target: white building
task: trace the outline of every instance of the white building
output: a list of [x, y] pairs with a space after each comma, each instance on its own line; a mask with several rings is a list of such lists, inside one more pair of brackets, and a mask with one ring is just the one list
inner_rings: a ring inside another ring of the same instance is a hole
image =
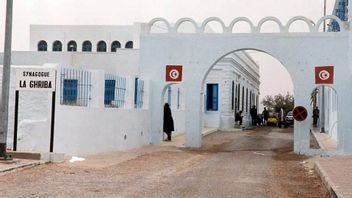
[[[153, 87], [149, 86], [149, 80], [140, 75], [140, 62], [139, 57], [141, 24], [135, 24], [131, 26], [66, 26], [32, 25], [30, 32], [30, 51], [13, 52], [12, 64], [17, 66], [13, 67], [11, 78], [10, 121], [8, 141], [10, 147], [12, 146], [14, 126], [14, 115], [15, 71], [17, 67], [33, 68], [39, 66], [57, 68], [56, 108], [54, 146], [54, 152], [59, 152], [71, 155], [80, 155], [117, 150], [122, 150], [149, 144], [151, 142], [150, 119], [154, 118], [149, 116], [149, 94], [153, 94]], [[249, 110], [252, 105], [258, 106], [259, 86], [259, 67], [245, 51], [231, 53], [216, 63], [204, 82], [204, 116], [203, 127], [225, 129], [230, 129], [234, 127], [234, 115], [236, 110], [242, 110], [244, 117], [244, 126], [249, 126]], [[18, 135], [18, 150], [27, 150], [44, 152], [49, 151], [51, 100], [51, 95], [47, 93], [34, 93], [20, 92]], [[175, 122], [175, 129], [177, 133], [185, 132], [185, 103], [181, 86], [173, 85], [166, 92], [164, 101], [170, 103]], [[4, 54], [0, 54], [1, 62]]]

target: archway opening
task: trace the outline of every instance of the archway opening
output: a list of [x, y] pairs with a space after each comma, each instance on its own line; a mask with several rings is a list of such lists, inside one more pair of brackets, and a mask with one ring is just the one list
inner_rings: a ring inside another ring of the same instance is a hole
[[[184, 146], [184, 140], [185, 142], [184, 136], [182, 136], [185, 132], [185, 111], [184, 92], [182, 88], [179, 84], [167, 84], [164, 88], [162, 94], [162, 102], [163, 110], [162, 114], [163, 116], [162, 125], [163, 139], [167, 145], [172, 145], [182, 147], [180, 146]], [[171, 142], [167, 140], [167, 133], [166, 128], [170, 128], [170, 121], [164, 121], [169, 119], [167, 113], [165, 109], [165, 103], [169, 106], [173, 123], [171, 128], [173, 128], [171, 136]]]
[[332, 87], [327, 85], [320, 85], [315, 88], [311, 93], [310, 98], [312, 122], [311, 129], [311, 134], [310, 149], [319, 149], [328, 152], [332, 152], [336, 151], [337, 147], [338, 137], [338, 94], [336, 90]]
[[[294, 108], [293, 86], [293, 82], [288, 71], [282, 63], [271, 55], [263, 51], [255, 49], [242, 49], [227, 53], [217, 60], [209, 69], [204, 77], [202, 84], [201, 96], [203, 101], [201, 107], [202, 137], [212, 132], [217, 131], [221, 133], [230, 132], [256, 133], [267, 132], [272, 134], [280, 139], [285, 136], [280, 144], [286, 143], [288, 147], [293, 149], [293, 122], [286, 122], [286, 116]], [[263, 149], [270, 149], [272, 146], [268, 145]], [[267, 111], [263, 112], [265, 106]], [[262, 149], [264, 148], [253, 148], [254, 149]]]

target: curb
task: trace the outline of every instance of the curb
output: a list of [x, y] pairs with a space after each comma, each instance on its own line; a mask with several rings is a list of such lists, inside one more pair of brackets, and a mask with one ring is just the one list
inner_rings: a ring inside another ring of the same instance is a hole
[[204, 137], [218, 131], [218, 129], [210, 129], [212, 130], [208, 130], [203, 133], [202, 132], [202, 137]]
[[334, 189], [338, 188], [337, 187], [330, 179], [319, 163], [320, 162], [315, 162], [314, 167], [314, 169], [320, 177], [325, 186], [329, 193], [331, 198], [342, 198], [343, 196], [336, 192]]
[[8, 173], [13, 172], [20, 170], [32, 168], [41, 164], [43, 164], [46, 162], [37, 161], [35, 162], [31, 162], [19, 165], [18, 165], [11, 167], [0, 169], [0, 175], [4, 175]]

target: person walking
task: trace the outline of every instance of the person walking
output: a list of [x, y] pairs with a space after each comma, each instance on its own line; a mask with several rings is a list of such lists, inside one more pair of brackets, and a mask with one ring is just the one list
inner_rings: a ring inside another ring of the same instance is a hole
[[172, 116], [170, 107], [168, 103], [165, 103], [164, 108], [163, 126], [163, 130], [167, 135], [167, 139], [164, 140], [167, 141], [171, 141], [172, 130], [173, 132], [174, 130], [174, 123], [173, 118]]
[[313, 126], [316, 127], [317, 127], [317, 123], [319, 118], [319, 110], [317, 106], [315, 106], [313, 110], [313, 116], [312, 114], [313, 120]]
[[258, 115], [257, 114], [257, 110], [255, 106], [253, 105], [254, 106], [250, 109], [250, 113], [252, 120], [252, 126], [256, 126], [257, 124], [257, 119]]
[[241, 126], [242, 124], [243, 119], [242, 112], [242, 111], [238, 111], [235, 115], [235, 119], [236, 125], [238, 121], [239, 122], [238, 126]]
[[264, 120], [264, 124], [267, 125], [267, 122], [269, 117], [269, 113], [266, 108], [265, 106], [264, 109], [262, 113]]

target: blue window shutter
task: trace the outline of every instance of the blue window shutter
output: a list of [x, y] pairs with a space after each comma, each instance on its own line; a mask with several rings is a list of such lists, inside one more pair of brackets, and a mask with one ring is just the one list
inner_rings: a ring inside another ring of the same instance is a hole
[[207, 84], [207, 90], [206, 95], [207, 93], [206, 98], [206, 110], [209, 111], [211, 110], [212, 102], [211, 104], [211, 99], [212, 89], [211, 84]]
[[116, 81], [114, 80], [105, 80], [105, 92], [104, 96], [105, 94], [104, 101], [105, 105], [107, 105], [111, 104], [112, 101], [115, 100], [115, 87]]
[[135, 95], [134, 100], [135, 108], [137, 108], [138, 96], [138, 78], [135, 78], [135, 86], [134, 91]]
[[78, 80], [66, 79], [64, 79], [64, 81], [63, 86], [64, 84], [63, 91], [63, 101], [66, 103], [76, 103], [77, 101], [77, 96]]
[[213, 111], [218, 111], [218, 84], [213, 84], [213, 90], [212, 90], [213, 92], [212, 97], [213, 95], [212, 100], [212, 107]]

